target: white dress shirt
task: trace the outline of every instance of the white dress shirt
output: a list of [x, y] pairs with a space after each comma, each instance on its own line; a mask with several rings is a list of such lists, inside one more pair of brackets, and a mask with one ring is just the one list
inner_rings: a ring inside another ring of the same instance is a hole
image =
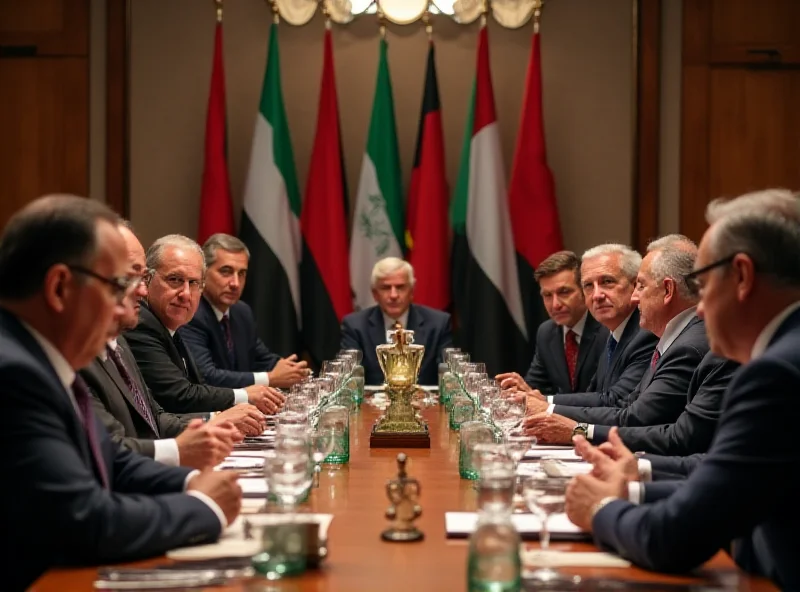
[[[154, 447], [154, 460], [162, 463], [168, 466], [180, 466], [180, 455], [177, 441], [173, 438], [167, 439], [157, 439], [153, 441]], [[114, 352], [118, 349], [118, 344], [116, 339], [110, 339], [107, 344]], [[101, 352], [100, 357], [103, 362], [107, 361], [108, 357], [107, 351], [105, 349]], [[153, 420], [157, 422], [159, 420], [153, 412]]]
[[[57, 348], [45, 337], [25, 322], [19, 320], [41, 347], [67, 393], [72, 403], [78, 418], [83, 424], [83, 417], [73, 393], [72, 388], [76, 375], [75, 371]], [[193, 490], [186, 493], [201, 500], [213, 511], [220, 521], [223, 530], [229, 525], [224, 513], [215, 501], [202, 492]], [[185, 491], [189, 482], [199, 471], [195, 470], [186, 475], [183, 490]]]
[[406, 309], [397, 319], [390, 317], [386, 313], [382, 311], [384, 322], [385, 329], [388, 330], [392, 329], [395, 322], [399, 322], [403, 329], [407, 329], [408, 323], [409, 309]]
[[[268, 372], [253, 372], [254, 384], [259, 385], [269, 386], [269, 376]], [[229, 317], [229, 311], [223, 312], [209, 302], [218, 322], [222, 321], [223, 317]], [[249, 401], [247, 399], [243, 401], [236, 400], [236, 404]]]
[[577, 321], [573, 327], [562, 326], [562, 343], [566, 346], [566, 338], [567, 334], [571, 331], [576, 334], [576, 342], [580, 344], [584, 330], [588, 313], [588, 310], [584, 312], [581, 318]]

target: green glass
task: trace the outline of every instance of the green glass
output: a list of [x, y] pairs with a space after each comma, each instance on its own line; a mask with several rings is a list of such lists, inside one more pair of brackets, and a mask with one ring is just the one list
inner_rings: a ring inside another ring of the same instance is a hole
[[473, 402], [466, 395], [460, 394], [453, 398], [450, 412], [449, 421], [450, 429], [458, 431], [462, 423], [474, 420], [475, 409]]
[[349, 412], [347, 407], [340, 405], [332, 405], [322, 411], [318, 424], [318, 429], [331, 429], [334, 433], [334, 445], [331, 453], [322, 461], [326, 464], [349, 464], [350, 450]]
[[364, 402], [364, 393], [365, 379], [363, 366], [358, 365], [354, 369], [351, 376], [354, 381], [355, 387], [354, 402], [359, 406]]
[[294, 522], [287, 522], [264, 526], [261, 534], [262, 550], [254, 556], [251, 561], [255, 571], [270, 580], [274, 580], [289, 576], [301, 574], [306, 570], [307, 563], [306, 548], [306, 536], [307, 530], [305, 524]]
[[474, 465], [473, 450], [476, 444], [491, 443], [494, 441], [494, 433], [491, 426], [482, 421], [468, 421], [461, 424], [460, 428], [459, 457], [459, 474], [462, 479], [475, 480], [479, 479], [479, 469]]

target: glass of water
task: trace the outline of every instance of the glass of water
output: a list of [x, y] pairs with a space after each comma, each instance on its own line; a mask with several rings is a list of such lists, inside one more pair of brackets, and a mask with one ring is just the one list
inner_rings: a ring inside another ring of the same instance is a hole
[[[549, 518], [554, 514], [565, 512], [566, 488], [571, 478], [555, 477], [549, 477], [545, 475], [537, 475], [526, 478], [523, 482], [523, 496], [528, 508], [541, 519], [540, 544], [543, 553], [555, 553], [549, 550], [550, 537], [549, 524]], [[566, 578], [550, 567], [543, 567], [531, 573], [530, 579], [545, 583], [566, 582], [572, 582], [572, 578]]]

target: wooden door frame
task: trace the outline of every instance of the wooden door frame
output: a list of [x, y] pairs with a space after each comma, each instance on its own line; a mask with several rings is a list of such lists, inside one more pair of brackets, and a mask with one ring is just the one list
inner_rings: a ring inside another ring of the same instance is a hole
[[[634, 101], [632, 198], [631, 235], [634, 248], [643, 250], [649, 240], [659, 235], [660, 97], [662, 0], [631, 0], [633, 23], [633, 97]], [[125, 217], [130, 215], [130, 103], [130, 52], [131, 0], [106, 0], [107, 12], [107, 27], [106, 105], [107, 109], [106, 152], [106, 196], [108, 204]]]

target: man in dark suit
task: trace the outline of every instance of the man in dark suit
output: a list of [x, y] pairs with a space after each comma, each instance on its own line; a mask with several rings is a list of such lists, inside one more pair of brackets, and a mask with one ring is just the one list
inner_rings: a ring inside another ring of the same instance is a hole
[[0, 432], [0, 462], [8, 475], [0, 489], [0, 561], [6, 590], [23, 590], [47, 569], [59, 565], [117, 563], [157, 555], [177, 546], [214, 541], [239, 512], [242, 495], [235, 476], [213, 471], [198, 472], [163, 465], [114, 445], [93, 415], [86, 386], [74, 371], [88, 364], [102, 348], [121, 310], [120, 304], [137, 282], [129, 277], [125, 243], [116, 228], [117, 216], [98, 201], [68, 196], [55, 196], [34, 201], [9, 220], [0, 243], [0, 411], [7, 425]]
[[[147, 298], [147, 287], [144, 281], [139, 281], [137, 288], [124, 300], [124, 312], [104, 351], [79, 373], [89, 386], [95, 413], [107, 429], [113, 441], [165, 464], [202, 468], [218, 464], [230, 448], [216, 435], [221, 431], [228, 441], [234, 436], [228, 433], [228, 428], [234, 426], [244, 435], [259, 435], [265, 427], [264, 415], [255, 407], [244, 403], [209, 417], [206, 413], [207, 424], [193, 415], [176, 415], [165, 411], [155, 401], [147, 388], [126, 342], [119, 332], [132, 329], [137, 325], [141, 300]], [[130, 277], [143, 279], [146, 269], [144, 249], [129, 224], [125, 222], [118, 227], [127, 245]]]
[[377, 359], [376, 346], [387, 342], [387, 331], [398, 325], [404, 329], [414, 331], [414, 343], [424, 345], [425, 351], [418, 379], [420, 385], [436, 385], [438, 381], [438, 365], [442, 358], [442, 350], [452, 345], [451, 315], [425, 306], [412, 304], [415, 279], [412, 266], [404, 260], [389, 256], [377, 262], [373, 268], [371, 280], [372, 293], [377, 305], [345, 316], [342, 323], [341, 345], [342, 349], [360, 349], [363, 353], [362, 364], [365, 370], [365, 384], [378, 385], [385, 381]]
[[769, 577], [782, 589], [800, 590], [800, 565], [797, 561], [797, 533], [800, 529], [800, 508], [797, 504], [798, 488], [792, 478], [800, 469], [800, 455], [794, 431], [783, 427], [800, 415], [800, 256], [800, 200], [785, 190], [771, 190], [726, 201], [717, 200], [708, 205], [707, 218], [710, 225], [700, 245], [696, 269], [689, 278], [701, 286], [702, 299], [697, 312], [705, 319], [712, 351], [744, 364], [729, 383], [718, 428], [709, 451], [685, 480], [642, 483], [630, 480], [624, 468], [580, 437], [575, 444], [581, 455], [595, 465], [593, 474], [576, 477], [567, 490], [567, 514], [576, 525], [592, 530], [598, 546], [610, 549], [646, 568], [663, 571], [684, 571], [700, 565], [722, 549], [731, 549], [736, 562], [746, 570]]
[[534, 276], [540, 287], [540, 293], [550, 319], [540, 325], [537, 332], [535, 355], [524, 379], [517, 373], [504, 373], [495, 377], [505, 391], [515, 386], [519, 390], [535, 389], [544, 394], [583, 392], [587, 390], [595, 374], [608, 337], [608, 330], [601, 326], [588, 312], [581, 287], [580, 260], [572, 251], [560, 251], [548, 257], [537, 267]]
[[125, 335], [147, 385], [156, 401], [166, 410], [175, 413], [194, 413], [224, 410], [240, 403], [251, 403], [264, 413], [276, 413], [285, 397], [271, 387], [256, 385], [236, 389], [207, 385], [177, 330], [191, 319], [199, 305], [205, 272], [205, 264], [202, 250], [196, 242], [182, 235], [168, 235], [155, 241], [146, 254], [147, 267], [150, 271], [147, 302], [140, 310], [138, 326]]
[[696, 246], [688, 238], [678, 235], [669, 235], [651, 243], [639, 269], [632, 301], [638, 305], [641, 327], [660, 338], [652, 356], [650, 365], [637, 386], [626, 398], [623, 405], [599, 406], [595, 397], [587, 397], [582, 406], [567, 406], [556, 403], [550, 410], [545, 403], [535, 403], [544, 414], [527, 419], [526, 431], [544, 443], [570, 443], [576, 432], [586, 436], [592, 441], [595, 430], [603, 432], [601, 426], [642, 426], [675, 423], [686, 405], [686, 395], [695, 370], [709, 349], [703, 322], [696, 317], [697, 292], [694, 286], [685, 281], [684, 276], [692, 270], [696, 256]]
[[189, 349], [206, 383], [217, 387], [241, 388], [256, 384], [269, 385], [280, 388], [288, 388], [307, 377], [309, 372], [305, 361], [298, 361], [296, 353], [284, 359], [269, 351], [256, 332], [256, 325], [251, 308], [240, 299], [246, 280], [249, 261], [249, 252], [245, 244], [237, 238], [226, 234], [213, 234], [203, 246], [207, 269], [203, 294], [197, 311], [189, 323], [178, 330]]

